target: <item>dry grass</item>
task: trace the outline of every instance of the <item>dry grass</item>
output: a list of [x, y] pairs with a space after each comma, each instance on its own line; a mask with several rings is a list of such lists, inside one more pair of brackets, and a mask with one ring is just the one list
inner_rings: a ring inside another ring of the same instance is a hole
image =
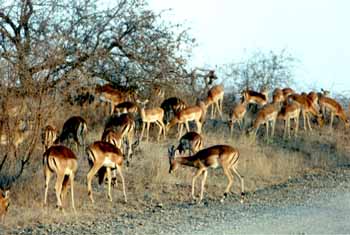
[[[190, 201], [191, 180], [193, 169], [184, 167], [173, 174], [168, 173], [169, 165], [167, 155], [167, 148], [173, 144], [178, 144], [172, 134], [168, 139], [158, 144], [152, 140], [148, 143], [142, 142], [139, 149], [133, 158], [130, 167], [123, 170], [126, 181], [128, 203], [124, 205], [120, 182], [113, 192], [113, 203], [108, 202], [104, 186], [97, 186], [97, 179], [93, 181], [94, 193], [96, 204], [92, 205], [88, 199], [86, 181], [86, 176], [89, 169], [85, 155], [79, 154], [79, 171], [76, 178], [75, 191], [75, 199], [77, 211], [77, 215], [71, 212], [69, 192], [66, 199], [66, 210], [65, 214], [55, 211], [56, 197], [54, 191], [54, 177], [51, 181], [47, 208], [43, 208], [44, 182], [41, 160], [42, 154], [42, 147], [38, 145], [30, 165], [16, 184], [12, 187], [11, 198], [11, 205], [6, 220], [6, 226], [10, 227], [23, 226], [40, 223], [57, 223], [78, 220], [92, 221], [96, 215], [118, 214], [129, 211], [142, 211], [145, 207], [159, 203], [175, 203], [183, 201]], [[348, 133], [340, 128], [331, 132], [326, 128], [308, 133], [301, 131], [297, 138], [289, 140], [282, 140], [282, 127], [278, 126], [275, 138], [268, 140], [259, 137], [254, 141], [236, 131], [233, 138], [229, 137], [228, 127], [222, 123], [207, 122], [204, 128], [205, 147], [217, 144], [228, 144], [237, 148], [240, 152], [239, 172], [245, 177], [246, 191], [255, 191], [259, 189], [284, 182], [292, 177], [296, 177], [308, 171], [319, 168], [326, 169], [349, 163]], [[226, 178], [221, 169], [209, 170], [206, 188], [205, 197], [216, 198], [222, 194], [227, 182]], [[105, 122], [100, 110], [90, 112], [88, 116], [89, 130], [87, 144], [99, 139]], [[75, 108], [68, 116], [61, 115], [54, 121], [56, 126], [61, 127], [65, 119], [72, 115], [80, 115], [80, 110]], [[233, 192], [239, 193], [239, 183], [236, 178]], [[153, 130], [152, 135], [158, 130]]]

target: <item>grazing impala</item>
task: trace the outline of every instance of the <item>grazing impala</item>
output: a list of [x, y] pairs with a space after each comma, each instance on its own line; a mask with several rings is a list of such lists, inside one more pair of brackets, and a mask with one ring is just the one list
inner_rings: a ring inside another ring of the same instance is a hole
[[159, 127], [159, 131], [157, 139], [157, 141], [159, 141], [162, 131], [165, 140], [165, 135], [166, 129], [164, 123], [163, 124], [164, 111], [161, 107], [146, 109], [145, 108], [146, 103], [148, 103], [148, 100], [142, 101], [137, 100], [137, 102], [141, 104], [140, 112], [142, 120], [142, 129], [140, 137], [140, 141], [142, 141], [144, 130], [146, 125], [147, 125], [146, 136], [146, 140], [148, 143], [149, 136], [149, 132], [150, 124], [152, 123], [156, 123]]
[[229, 181], [224, 193], [222, 200], [226, 197], [228, 193], [229, 193], [233, 183], [233, 176], [231, 171], [237, 175], [240, 180], [241, 184], [241, 202], [243, 202], [244, 194], [244, 183], [243, 178], [238, 172], [236, 168], [238, 163], [239, 157], [239, 152], [234, 148], [230, 146], [226, 145], [216, 145], [199, 151], [195, 154], [187, 157], [179, 157], [175, 156], [176, 151], [174, 146], [168, 149], [169, 165], [170, 163], [169, 173], [174, 171], [181, 165], [190, 166], [198, 169], [197, 170], [193, 177], [192, 182], [192, 197], [195, 201], [196, 199], [194, 191], [194, 186], [197, 178], [201, 175], [203, 175], [201, 186], [200, 199], [199, 197], [198, 204], [203, 198], [204, 186], [206, 181], [208, 168], [215, 168], [219, 166], [223, 168], [224, 173]]
[[307, 129], [306, 122], [308, 126], [310, 131], [312, 130], [310, 122], [310, 119], [309, 114], [311, 114], [317, 118], [318, 125], [319, 124], [322, 128], [323, 124], [323, 118], [322, 116], [313, 104], [312, 100], [306, 95], [293, 94], [289, 96], [289, 98], [290, 100], [295, 102], [299, 104], [300, 105], [303, 118], [304, 130], [306, 130]]
[[269, 136], [269, 124], [271, 121], [271, 129], [272, 127], [271, 137], [275, 136], [274, 135], [275, 128], [275, 124], [278, 113], [278, 105], [274, 104], [267, 104], [269, 105], [265, 105], [261, 110], [260, 109], [255, 120], [252, 127], [248, 129], [248, 132], [251, 133], [254, 131], [254, 136], [256, 136], [258, 130], [260, 126], [260, 125], [265, 124], [266, 128], [266, 138], [270, 137]]
[[296, 103], [290, 103], [292, 104], [287, 104], [284, 106], [282, 108], [278, 114], [278, 119], [284, 120], [284, 133], [283, 138], [287, 138], [286, 137], [288, 131], [288, 135], [289, 139], [291, 137], [290, 130], [291, 129], [290, 125], [291, 119], [293, 119], [295, 123], [295, 129], [294, 136], [296, 136], [298, 132], [299, 122], [299, 118], [301, 110], [299, 105]]
[[248, 103], [246, 104], [253, 103], [257, 104], [261, 106], [262, 106], [268, 103], [268, 91], [265, 89], [263, 89], [262, 93], [251, 90], [246, 90], [242, 91], [242, 101]]
[[208, 91], [208, 95], [206, 100], [204, 101], [208, 109], [210, 105], [211, 107], [211, 118], [213, 119], [217, 111], [222, 119], [222, 109], [224, 94], [224, 87], [221, 85], [215, 85]]
[[45, 151], [52, 145], [57, 138], [58, 132], [57, 128], [50, 125], [48, 125], [43, 129], [42, 136], [42, 143], [44, 146]]
[[63, 126], [62, 131], [59, 136], [55, 141], [55, 145], [56, 144], [62, 143], [67, 144], [72, 138], [76, 145], [77, 149], [77, 151], [79, 146], [84, 146], [85, 144], [85, 138], [87, 131], [87, 124], [85, 120], [82, 117], [78, 116], [74, 116], [72, 117], [71, 117], [65, 122]]
[[44, 205], [47, 205], [47, 200], [48, 188], [51, 177], [53, 173], [57, 174], [55, 188], [57, 200], [57, 206], [60, 210], [62, 207], [62, 202], [64, 199], [70, 182], [71, 191], [72, 207], [75, 212], [74, 195], [74, 178], [76, 174], [78, 167], [77, 157], [75, 155], [70, 149], [64, 146], [60, 145], [55, 145], [46, 150], [43, 156], [43, 160], [45, 181], [45, 190]]
[[100, 141], [96, 141], [87, 148], [88, 159], [90, 164], [91, 168], [87, 176], [88, 190], [88, 194], [93, 204], [95, 199], [93, 199], [91, 182], [96, 173], [99, 173], [99, 177], [100, 181], [98, 182], [102, 183], [105, 174], [107, 171], [108, 187], [108, 199], [112, 202], [111, 189], [112, 177], [111, 173], [112, 169], [116, 168], [121, 178], [123, 190], [124, 197], [124, 201], [127, 202], [127, 197], [126, 197], [124, 177], [123, 178], [122, 170], [123, 162], [124, 158], [122, 152], [116, 147], [114, 145], [107, 142]]
[[[347, 129], [350, 125], [350, 123], [343, 108], [342, 107], [337, 101], [329, 97], [324, 96], [322, 95], [319, 99], [319, 103], [321, 107], [322, 110], [329, 110], [331, 114], [330, 123], [330, 128], [332, 128], [332, 127], [334, 116], [338, 116], [345, 124], [345, 126]], [[325, 115], [325, 111], [324, 114], [322, 115]]]
[[242, 103], [237, 103], [233, 108], [232, 112], [231, 117], [228, 123], [229, 124], [231, 136], [232, 136], [233, 133], [234, 123], [237, 122], [241, 130], [243, 127], [243, 119], [246, 113], [247, 107], [247, 103], [245, 102], [240, 102]]
[[172, 127], [177, 124], [180, 124], [180, 127], [178, 135], [179, 140], [182, 135], [183, 126], [185, 125], [188, 132], [190, 131], [189, 126], [189, 122], [191, 121], [195, 121], [197, 126], [197, 131], [200, 135], [201, 131], [202, 125], [204, 121], [206, 113], [206, 107], [204, 103], [200, 101], [198, 106], [194, 106], [188, 107], [184, 109], [177, 113], [176, 114], [174, 118], [168, 123], [167, 127], [167, 131]]
[[175, 149], [178, 150], [180, 154], [184, 154], [186, 150], [188, 150], [190, 154], [194, 154], [200, 150], [203, 146], [203, 139], [201, 135], [196, 132], [187, 132], [186, 134], [182, 136], [179, 142], [179, 146]]
[[174, 115], [185, 108], [186, 108], [187, 105], [186, 104], [184, 101], [177, 97], [170, 97], [162, 102], [161, 107], [164, 111], [165, 113], [164, 120], [165, 118], [165, 123], [168, 123], [170, 120], [170, 114], [172, 111], [173, 115]]

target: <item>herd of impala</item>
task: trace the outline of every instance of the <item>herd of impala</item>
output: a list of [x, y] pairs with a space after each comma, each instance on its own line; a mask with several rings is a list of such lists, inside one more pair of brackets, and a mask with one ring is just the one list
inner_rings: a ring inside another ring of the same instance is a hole
[[[92, 181], [95, 175], [98, 175], [100, 184], [107, 178], [108, 186], [108, 199], [112, 202], [111, 184], [116, 182], [116, 172], [120, 176], [122, 184], [125, 203], [127, 199], [123, 171], [124, 160], [129, 165], [135, 148], [143, 139], [144, 131], [146, 131], [146, 139], [148, 143], [150, 124], [154, 123], [160, 128], [156, 140], [166, 139], [166, 134], [173, 126], [178, 125], [177, 138], [179, 142], [178, 147], [172, 146], [168, 148], [169, 165], [169, 173], [173, 172], [181, 165], [191, 166], [196, 169], [192, 181], [192, 198], [198, 202], [202, 200], [207, 176], [208, 168], [222, 167], [228, 181], [222, 200], [228, 195], [233, 183], [233, 173], [240, 179], [241, 187], [241, 203], [244, 198], [244, 181], [237, 169], [240, 154], [238, 150], [228, 145], [216, 145], [203, 149], [203, 138], [201, 134], [207, 111], [211, 106], [210, 118], [215, 118], [217, 114], [223, 119], [223, 107], [224, 89], [222, 85], [214, 85], [208, 92], [206, 98], [191, 106], [178, 97], [170, 97], [162, 101], [160, 107], [146, 108], [147, 100], [140, 100], [132, 92], [121, 92], [108, 84], [96, 87], [96, 94], [101, 102], [107, 102], [110, 106], [110, 115], [105, 125], [101, 139], [94, 142], [86, 148], [86, 154], [91, 167], [87, 175], [88, 194], [92, 203], [94, 202], [92, 191]], [[249, 109], [249, 104], [257, 104], [258, 111], [252, 125], [246, 130], [248, 134], [255, 137], [260, 126], [265, 123], [266, 129], [265, 137], [273, 136], [275, 131], [275, 124], [278, 119], [284, 121], [284, 138], [291, 138], [291, 130], [294, 130], [294, 136], [298, 134], [300, 113], [302, 113], [304, 130], [312, 130], [310, 116], [314, 117], [322, 127], [326, 115], [330, 114], [330, 129], [335, 115], [341, 119], [348, 128], [350, 124], [344, 110], [337, 101], [329, 97], [328, 91], [304, 93], [299, 94], [290, 88], [276, 88], [272, 93], [272, 98], [270, 102], [268, 90], [264, 89], [259, 92], [247, 89], [241, 92], [241, 101], [233, 106], [228, 123], [232, 135], [234, 128], [234, 123], [238, 122], [240, 130], [244, 128], [243, 120]], [[54, 126], [48, 125], [43, 129], [42, 140], [45, 150], [43, 157], [45, 184], [44, 204], [47, 205], [48, 186], [52, 175], [56, 173], [56, 181], [55, 188], [58, 208], [62, 208], [62, 203], [68, 190], [69, 185], [71, 188], [72, 206], [75, 212], [74, 195], [74, 180], [78, 167], [77, 155], [69, 147], [71, 142], [75, 143], [77, 152], [80, 146], [85, 146], [85, 137], [88, 130], [87, 122], [81, 116], [72, 116], [64, 124], [61, 132]], [[0, 215], [4, 215], [8, 207], [9, 191], [0, 196]], [[142, 131], [134, 143], [134, 136], [136, 129], [135, 118], [138, 114], [142, 122]], [[202, 176], [199, 200], [195, 197], [194, 188], [196, 180], [200, 176]], [[164, 91], [156, 86], [152, 94], [163, 99], [165, 95]], [[18, 134], [14, 136], [15, 148], [22, 142], [24, 137]], [[189, 122], [195, 121], [197, 131], [190, 131]], [[9, 137], [4, 133], [0, 136], [1, 144]], [[291, 129], [291, 120], [294, 120], [295, 127]], [[184, 125], [188, 133], [182, 135]], [[190, 156], [184, 156], [187, 150]]]

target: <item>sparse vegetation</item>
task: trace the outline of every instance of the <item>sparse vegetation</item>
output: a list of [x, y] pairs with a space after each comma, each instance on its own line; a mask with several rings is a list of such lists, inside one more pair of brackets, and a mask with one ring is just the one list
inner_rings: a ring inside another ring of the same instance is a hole
[[[86, 177], [89, 169], [86, 153], [76, 153], [78, 160], [78, 170], [75, 180], [75, 203], [77, 214], [72, 213], [69, 205], [63, 205], [66, 209], [65, 214], [54, 210], [56, 199], [53, 189], [49, 191], [48, 206], [43, 208], [44, 192], [44, 179], [42, 162], [44, 147], [40, 142], [41, 130], [47, 125], [52, 125], [61, 130], [65, 121], [72, 116], [81, 116], [86, 120], [88, 129], [85, 141], [86, 145], [101, 139], [109, 110], [96, 93], [96, 85], [107, 81], [121, 91], [134, 91], [139, 97], [152, 99], [154, 85], [159, 86], [165, 99], [175, 96], [185, 100], [189, 104], [195, 104], [195, 100], [207, 92], [216, 78], [213, 70], [187, 69], [187, 62], [190, 58], [187, 49], [195, 43], [185, 31], [177, 35], [172, 31], [178, 26], [163, 22], [161, 16], [147, 9], [147, 3], [142, 0], [118, 0], [112, 9], [100, 9], [95, 1], [35, 1], [27, 0], [8, 3], [0, 0], [0, 103], [0, 137], [4, 132], [11, 138], [0, 146], [0, 186], [4, 188], [5, 181], [11, 186], [11, 204], [3, 228], [9, 229], [75, 221], [93, 221], [99, 217], [119, 216], [128, 213], [141, 213], [153, 206], [191, 201], [191, 168], [183, 168], [172, 175], [168, 174], [169, 164], [167, 154], [167, 147], [178, 144], [173, 129], [167, 135], [166, 140], [156, 141], [157, 128], [150, 128], [150, 143], [142, 142], [135, 151], [129, 167], [123, 166], [128, 202], [124, 203], [120, 180], [112, 192], [113, 202], [106, 202], [106, 190], [97, 185], [97, 178], [93, 179], [95, 204], [91, 204], [88, 197]], [[223, 120], [207, 120], [202, 128], [204, 147], [219, 144], [228, 144], [238, 149], [241, 156], [238, 169], [245, 178], [245, 190], [251, 195], [260, 190], [319, 169], [326, 170], [350, 164], [349, 130], [343, 128], [343, 123], [335, 121], [333, 129], [317, 127], [311, 132], [299, 131], [298, 137], [283, 140], [283, 123], [277, 120], [275, 137], [267, 139], [261, 138], [259, 131], [255, 141], [236, 127], [231, 134], [226, 120], [236, 95], [244, 88], [278, 87], [290, 84], [292, 80], [292, 63], [296, 60], [284, 51], [279, 54], [257, 54], [246, 62], [232, 66], [228, 76], [232, 76], [235, 83], [235, 94], [224, 95]], [[210, 170], [206, 188], [208, 199], [220, 198], [227, 183], [221, 169]], [[25, 119], [32, 133], [14, 149], [12, 133], [25, 131], [17, 124]], [[141, 127], [140, 116], [135, 117], [136, 136], [140, 135]], [[245, 127], [250, 126], [255, 114], [245, 118]], [[233, 191], [239, 195], [239, 182], [235, 177]], [[16, 180], [6, 181], [13, 176]], [[20, 176], [16, 173], [20, 167]]]

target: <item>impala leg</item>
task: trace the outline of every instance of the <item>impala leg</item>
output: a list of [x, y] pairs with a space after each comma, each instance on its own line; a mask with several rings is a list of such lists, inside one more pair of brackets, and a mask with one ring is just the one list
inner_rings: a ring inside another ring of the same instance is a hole
[[64, 202], [67, 194], [69, 181], [69, 176], [64, 176], [64, 178], [62, 186], [61, 197], [61, 201]]
[[245, 193], [243, 192], [245, 192], [244, 183], [244, 177], [241, 176], [238, 171], [235, 167], [235, 166], [234, 164], [231, 168], [232, 170], [237, 176], [240, 180], [241, 188], [241, 203], [243, 203]]
[[89, 196], [92, 203], [94, 203], [94, 201], [92, 193], [92, 188], [91, 183], [93, 178], [98, 171], [101, 167], [103, 165], [99, 164], [96, 164], [96, 161], [95, 163], [88, 173], [87, 177], [88, 191], [88, 196]]
[[108, 183], [108, 196], [107, 194], [109, 201], [113, 202], [112, 201], [111, 190], [112, 177], [111, 172], [111, 168], [109, 167], [106, 168]]
[[333, 119], [334, 121], [334, 113], [335, 112], [331, 111], [330, 125], [330, 129], [332, 129]]
[[118, 172], [121, 178], [123, 190], [124, 197], [124, 201], [127, 202], [127, 199], [125, 187], [125, 181], [122, 173], [122, 169], [118, 164], [117, 166]]
[[192, 194], [192, 199], [195, 200], [196, 200], [194, 189], [195, 185], [195, 182], [198, 176], [200, 176], [205, 169], [198, 169], [194, 176], [193, 175], [192, 182], [192, 192], [191, 190]]
[[75, 205], [74, 200], [74, 174], [70, 174], [69, 176], [71, 187], [71, 193], [72, 207], [75, 213], [76, 213]]
[[157, 141], [158, 143], [162, 132], [162, 125], [157, 121], [155, 122], [156, 124], [159, 128], [158, 137], [157, 136]]
[[306, 114], [307, 125], [308, 125], [310, 131], [312, 131], [312, 127], [311, 127], [309, 114]]
[[178, 134], [178, 139], [179, 141], [182, 136], [182, 132], [184, 124], [179, 123], [180, 126]]
[[198, 120], [196, 121], [197, 131], [200, 135], [201, 133], [202, 125], [200, 121]]
[[146, 141], [148, 144], [149, 138], [149, 132], [150, 126], [150, 122], [147, 122], [147, 126], [146, 135]]
[[298, 115], [295, 119], [295, 138], [297, 136], [299, 127], [299, 117]]
[[219, 102], [220, 101], [216, 102], [215, 101], [215, 105], [217, 110], [219, 114], [221, 119], [222, 119], [222, 113], [220, 109]]
[[199, 203], [201, 202], [203, 198], [204, 188], [208, 172], [206, 169], [203, 173], [203, 176], [201, 184], [201, 188], [200, 197], [198, 203]]
[[190, 132], [189, 123], [187, 120], [185, 123], [185, 125], [187, 132]]
[[159, 122], [161, 126], [162, 127], [164, 140], [166, 139], [166, 132], [165, 123], [164, 125], [163, 121], [159, 121]]
[[271, 137], [274, 137], [275, 130], [275, 126], [276, 120], [274, 120], [276, 119], [272, 120], [271, 124], [272, 126], [272, 130]]
[[287, 134], [287, 120], [284, 120], [284, 130], [283, 139], [285, 139]]
[[55, 187], [56, 194], [57, 200], [57, 206], [58, 208], [62, 208], [61, 193], [64, 177], [65, 176], [61, 174], [57, 174], [57, 177]]
[[287, 123], [288, 127], [287, 125], [288, 131], [288, 138], [291, 138], [291, 129], [290, 131], [291, 127], [290, 128], [291, 119], [289, 118], [287, 119]]
[[302, 110], [303, 122], [303, 126], [305, 132], [306, 130], [306, 115], [305, 110]]
[[266, 138], [269, 138], [269, 121], [266, 121], [265, 125], [266, 127]]
[[142, 128], [140, 136], [140, 141], [142, 141], [145, 127], [146, 123], [144, 121], [142, 124]]
[[45, 187], [44, 202], [45, 207], [47, 204], [47, 200], [48, 188], [52, 173], [51, 175], [51, 172], [47, 166], [46, 166], [44, 171], [45, 181]]
[[228, 184], [224, 192], [224, 197], [226, 197], [229, 192], [231, 187], [232, 187], [233, 181], [233, 177], [231, 173], [227, 167], [226, 167], [222, 170], [224, 170], [224, 174], [226, 175], [228, 180]]

